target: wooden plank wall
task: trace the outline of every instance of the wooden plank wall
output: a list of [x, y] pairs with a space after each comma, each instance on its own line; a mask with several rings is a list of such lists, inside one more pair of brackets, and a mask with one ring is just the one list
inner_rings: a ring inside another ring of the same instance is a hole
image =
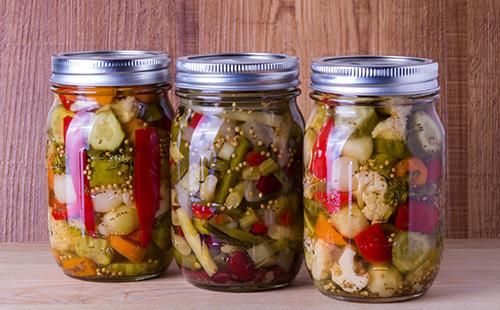
[[46, 186], [43, 156], [45, 119], [50, 99], [49, 85], [50, 57], [53, 53], [74, 50], [121, 49], [163, 50], [175, 57], [188, 54], [230, 51], [268, 51], [297, 55], [302, 59], [301, 72], [303, 94], [299, 97], [299, 106], [306, 117], [312, 105], [308, 99], [309, 59], [325, 55], [372, 54], [414, 55], [437, 59], [441, 66], [441, 99], [439, 110], [447, 129], [448, 163], [449, 174], [448, 193], [447, 236], [454, 238], [487, 238], [500, 237], [500, 160], [496, 157], [499, 153], [500, 83], [499, 37], [500, 29], [500, 0], [409, 0], [393, 1], [373, 0], [345, 1], [341, 0], [321, 1], [236, 0], [212, 1], [108, 0], [56, 1], [0, 0], [0, 241], [29, 241], [46, 239]]

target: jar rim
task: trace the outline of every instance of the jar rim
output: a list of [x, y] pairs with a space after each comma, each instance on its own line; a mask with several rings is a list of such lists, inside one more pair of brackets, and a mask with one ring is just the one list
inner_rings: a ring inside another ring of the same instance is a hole
[[363, 56], [349, 56], [325, 57], [314, 59], [311, 63], [311, 89], [331, 93], [374, 96], [387, 95], [417, 95], [435, 92], [439, 91], [438, 78], [438, 62], [425, 58], [402, 56], [387, 56], [365, 55]]
[[107, 51], [90, 51], [68, 52], [57, 54], [52, 56], [52, 73], [50, 81], [55, 84], [86, 86], [127, 86], [166, 83], [170, 82], [170, 75], [169, 70], [171, 59], [169, 55], [162, 52], [130, 50], [111, 50]]

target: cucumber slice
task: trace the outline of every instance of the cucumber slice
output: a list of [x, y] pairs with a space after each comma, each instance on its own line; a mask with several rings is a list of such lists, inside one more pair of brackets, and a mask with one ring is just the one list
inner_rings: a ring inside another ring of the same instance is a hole
[[110, 158], [108, 159], [94, 158], [91, 162], [92, 173], [90, 181], [90, 186], [93, 187], [112, 184], [121, 184], [126, 182], [131, 171], [129, 164], [123, 163]]
[[403, 284], [403, 278], [400, 272], [394, 267], [390, 265], [381, 265], [379, 266], [375, 265], [370, 267], [369, 272], [369, 281], [367, 287], [369, 291], [381, 297], [390, 297], [396, 294], [400, 288]]
[[110, 264], [113, 256], [114, 252], [110, 245], [106, 239], [94, 238], [86, 236], [82, 236], [75, 244], [75, 251], [78, 256], [88, 258], [100, 265], [106, 265]]
[[98, 150], [113, 151], [117, 149], [121, 144], [125, 136], [124, 132], [122, 130], [119, 122], [111, 110], [108, 109], [97, 112], [94, 117], [94, 122], [88, 139], [90, 144], [94, 149]]
[[369, 136], [365, 136], [357, 138], [352, 137], [347, 140], [344, 144], [342, 148], [341, 155], [350, 157], [355, 159], [359, 161], [359, 162], [363, 162], [370, 158], [373, 150], [373, 139]]
[[136, 263], [114, 263], [107, 266], [107, 270], [111, 273], [120, 276], [136, 276], [160, 271], [161, 264], [156, 260], [150, 262]]
[[444, 137], [442, 126], [437, 123], [435, 119], [424, 111], [417, 111], [413, 116], [409, 124], [408, 145], [413, 154], [434, 155], [441, 151], [443, 143]]
[[50, 112], [50, 119], [49, 124], [50, 132], [57, 144], [64, 144], [64, 118], [68, 116], [72, 118], [75, 114], [72, 112], [67, 110], [61, 105], [56, 105]]
[[392, 250], [393, 264], [403, 273], [405, 273], [414, 270], [423, 263], [425, 262], [431, 250], [431, 242], [428, 236], [426, 235], [414, 232], [399, 232], [395, 237]]

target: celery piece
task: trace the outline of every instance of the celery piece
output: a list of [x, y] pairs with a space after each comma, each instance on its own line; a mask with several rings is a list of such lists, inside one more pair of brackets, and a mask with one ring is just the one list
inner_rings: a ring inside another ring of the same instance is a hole
[[181, 266], [188, 268], [192, 270], [199, 270], [201, 266], [196, 258], [196, 256], [192, 254], [185, 256], [183, 255], [178, 251], [174, 248], [174, 251], [173, 249], [175, 259], [178, 265]]
[[258, 168], [251, 166], [249, 167], [247, 167], [243, 168], [242, 174], [242, 178], [246, 180], [251, 180], [255, 181], [260, 179], [260, 173], [258, 169]]
[[240, 204], [244, 197], [244, 184], [245, 183], [241, 182], [234, 187], [227, 197], [225, 203], [226, 207], [230, 209], [237, 208]]
[[235, 147], [231, 145], [232, 144], [228, 141], [225, 141], [218, 153], [218, 157], [224, 160], [229, 161], [231, 157], [235, 150]]
[[278, 163], [271, 158], [268, 158], [258, 166], [258, 169], [261, 175], [266, 176], [267, 176], [273, 173], [279, 169], [279, 167]]
[[211, 233], [206, 228], [208, 224], [206, 220], [198, 219], [199, 218], [195, 218], [193, 219], [194, 225], [200, 234], [202, 234], [207, 235]]
[[246, 139], [240, 136], [238, 141], [238, 145], [235, 150], [229, 164], [229, 171], [223, 172], [223, 176], [222, 181], [218, 186], [216, 195], [215, 200], [216, 203], [220, 204], [224, 203], [229, 193], [229, 188], [233, 186], [236, 182], [239, 174], [236, 168], [240, 166], [238, 165], [243, 162], [244, 157], [250, 148], [250, 145]]
[[212, 218], [209, 222], [210, 225], [224, 233], [229, 236], [235, 239], [245, 242], [249, 242], [260, 243], [263, 239], [262, 237], [249, 233], [240, 229], [234, 228], [230, 228], [225, 225], [221, 224], [216, 224]]
[[182, 208], [178, 208], [176, 212], [183, 232], [188, 243], [202, 266], [205, 271], [209, 276], [213, 276], [217, 271], [217, 266], [211, 257], [206, 244], [202, 243], [199, 235], [188, 214]]
[[217, 184], [218, 180], [216, 176], [212, 175], [208, 175], [205, 179], [205, 181], [201, 184], [200, 189], [200, 198], [201, 200], [210, 201], [215, 197], [215, 191]]
[[248, 231], [252, 225], [258, 222], [259, 220], [252, 208], [248, 208], [243, 217], [239, 219], [239, 223], [241, 228]]
[[186, 256], [190, 254], [191, 252], [191, 248], [185, 238], [172, 232], [172, 243], [175, 249], [184, 256]]

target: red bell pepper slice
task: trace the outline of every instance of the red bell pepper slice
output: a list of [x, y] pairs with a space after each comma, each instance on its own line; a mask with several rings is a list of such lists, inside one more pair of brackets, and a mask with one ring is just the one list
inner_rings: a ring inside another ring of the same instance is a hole
[[73, 95], [69, 95], [59, 94], [59, 97], [63, 106], [64, 106], [66, 110], [70, 110], [71, 105], [75, 102], [75, 96]]
[[418, 202], [414, 202], [410, 201], [409, 208], [409, 222], [408, 226], [410, 231], [419, 232], [429, 234], [433, 233], [436, 229], [439, 223], [439, 210], [433, 206], [424, 203]]
[[259, 165], [267, 159], [267, 157], [259, 152], [255, 151], [249, 151], [245, 156], [245, 160], [248, 164], [250, 166], [255, 166]]
[[87, 151], [82, 149], [79, 153], [79, 166], [80, 176], [81, 180], [79, 186], [79, 190], [77, 193], [78, 201], [81, 214], [83, 213], [83, 218], [85, 227], [88, 235], [94, 237], [96, 236], [95, 219], [94, 214], [93, 205], [90, 193], [90, 183], [87, 177], [83, 172], [88, 164]]
[[289, 226], [293, 224], [293, 222], [294, 218], [293, 213], [288, 210], [285, 210], [280, 214], [279, 219], [280, 224], [284, 225], [285, 226]]
[[358, 248], [360, 253], [368, 262], [373, 263], [383, 263], [391, 260], [392, 255], [391, 252], [392, 246], [388, 241], [382, 229], [381, 225], [378, 223], [370, 226], [354, 237], [355, 242]]
[[256, 222], [258, 223], [254, 223], [251, 228], [251, 233], [254, 234], [258, 234], [256, 235], [262, 234], [266, 234], [267, 232], [267, 227], [264, 223], [260, 222]]
[[53, 199], [53, 203], [52, 216], [55, 220], [67, 220], [68, 217], [67, 212], [66, 204], [60, 203], [57, 199]]
[[409, 227], [409, 206], [406, 202], [405, 204], [399, 206], [397, 212], [395, 224], [395, 227], [399, 230], [404, 231], [408, 231]]
[[134, 194], [139, 221], [140, 239], [142, 247], [147, 247], [151, 240], [151, 235], [154, 224], [154, 218], [156, 213], [159, 208], [160, 196], [160, 185], [161, 163], [159, 140], [156, 128], [152, 127], [135, 129], [135, 146], [134, 169]]
[[214, 214], [214, 211], [209, 207], [200, 204], [195, 203], [191, 205], [192, 212], [195, 217], [197, 218], [206, 220], [211, 218]]
[[334, 127], [334, 121], [332, 118], [328, 118], [327, 122], [322, 128], [313, 147], [310, 168], [311, 173], [315, 176], [320, 179], [325, 179], [327, 175], [327, 158], [326, 154], [328, 143], [329, 137], [331, 132]]
[[71, 122], [73, 119], [73, 117], [69, 116], [65, 116], [63, 120], [63, 133], [64, 143], [66, 143], [66, 135]]
[[333, 214], [348, 204], [350, 200], [349, 193], [347, 192], [334, 191], [329, 193], [323, 192], [315, 192], [313, 195], [314, 200], [321, 202], [329, 214]]
[[193, 128], [196, 128], [203, 117], [203, 114], [195, 112], [192, 116], [190, 121], [189, 126]]
[[276, 192], [280, 190], [282, 186], [280, 181], [273, 175], [268, 175], [270, 176], [261, 176], [259, 180], [256, 185], [256, 187], [260, 192], [264, 194], [268, 194]]
[[438, 182], [442, 175], [442, 165], [440, 161], [436, 159], [431, 159], [427, 164], [427, 172], [428, 170], [427, 179], [428, 183], [430, 181], [435, 183]]

